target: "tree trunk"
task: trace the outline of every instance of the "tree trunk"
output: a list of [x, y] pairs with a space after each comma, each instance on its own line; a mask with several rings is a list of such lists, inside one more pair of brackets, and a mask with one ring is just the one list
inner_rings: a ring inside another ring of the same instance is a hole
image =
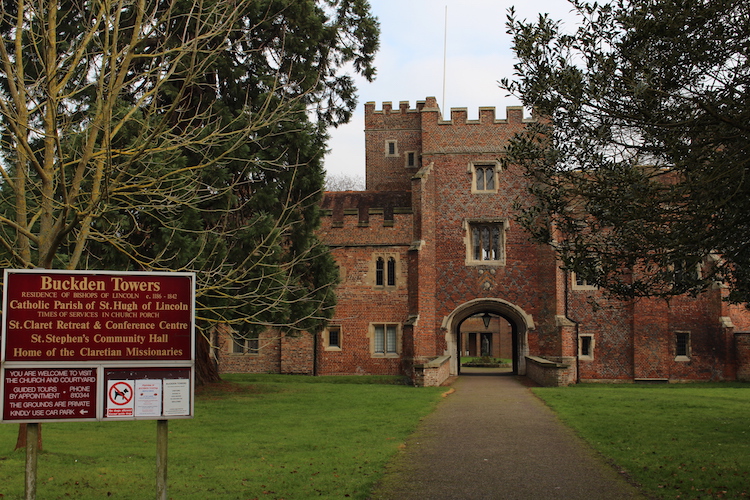
[[217, 364], [211, 355], [211, 349], [209, 341], [203, 334], [196, 335], [196, 349], [195, 372], [195, 385], [198, 386], [221, 381]]

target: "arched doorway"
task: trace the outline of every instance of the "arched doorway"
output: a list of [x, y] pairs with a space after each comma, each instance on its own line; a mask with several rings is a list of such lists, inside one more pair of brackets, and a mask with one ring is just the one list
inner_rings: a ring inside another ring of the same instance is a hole
[[497, 317], [502, 318], [510, 324], [513, 372], [522, 375], [526, 373], [525, 357], [528, 353], [528, 330], [535, 328], [533, 318], [521, 308], [505, 300], [493, 298], [483, 298], [472, 300], [461, 305], [444, 318], [442, 326], [445, 332], [449, 353], [451, 357], [450, 366], [451, 375], [458, 375], [460, 371], [460, 360], [461, 354], [460, 343], [461, 325], [471, 317]]

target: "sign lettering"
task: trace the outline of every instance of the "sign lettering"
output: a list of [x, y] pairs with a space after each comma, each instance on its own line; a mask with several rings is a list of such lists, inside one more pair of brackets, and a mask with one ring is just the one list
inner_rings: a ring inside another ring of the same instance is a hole
[[6, 327], [10, 335], [6, 341], [5, 361], [70, 361], [74, 362], [98, 360], [190, 360], [192, 353], [192, 282], [187, 276], [153, 275], [124, 276], [114, 275], [79, 275], [24, 273], [11, 273], [6, 277], [7, 305], [5, 309]]

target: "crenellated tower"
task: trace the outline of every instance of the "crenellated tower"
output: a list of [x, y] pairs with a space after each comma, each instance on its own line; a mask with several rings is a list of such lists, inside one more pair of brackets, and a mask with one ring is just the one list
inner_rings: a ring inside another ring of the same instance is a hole
[[467, 108], [451, 108], [449, 121], [443, 118], [435, 97], [429, 97], [424, 101], [418, 101], [413, 109], [405, 100], [395, 110], [391, 102], [384, 102], [379, 110], [374, 102], [365, 103], [366, 180], [369, 191], [411, 190], [411, 179], [423, 165], [425, 155], [447, 155], [460, 153], [477, 154], [502, 154], [509, 138], [521, 130], [532, 119], [524, 117], [523, 108], [519, 106], [506, 107], [506, 118], [497, 119], [495, 107], [480, 107], [477, 120], [469, 120]]

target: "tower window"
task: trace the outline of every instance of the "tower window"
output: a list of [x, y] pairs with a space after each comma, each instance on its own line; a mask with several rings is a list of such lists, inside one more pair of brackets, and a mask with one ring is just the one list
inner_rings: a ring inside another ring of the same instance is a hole
[[397, 140], [387, 140], [385, 144], [386, 146], [385, 152], [386, 156], [398, 156]]
[[406, 153], [406, 167], [416, 167], [417, 165], [417, 156], [416, 152], [412, 151], [410, 151]]
[[467, 260], [467, 264], [474, 265], [480, 264], [495, 265], [504, 265], [505, 261], [504, 237], [505, 227], [505, 221], [477, 221], [468, 223]]
[[497, 192], [497, 178], [498, 166], [495, 164], [472, 164], [470, 166], [470, 171], [472, 175], [472, 192], [478, 193]]
[[396, 282], [396, 262], [393, 257], [389, 257], [387, 264], [387, 286], [395, 286]]
[[476, 188], [478, 190], [494, 190], [495, 179], [494, 178], [494, 168], [490, 166], [482, 166], [476, 168], [476, 179], [477, 183]]

